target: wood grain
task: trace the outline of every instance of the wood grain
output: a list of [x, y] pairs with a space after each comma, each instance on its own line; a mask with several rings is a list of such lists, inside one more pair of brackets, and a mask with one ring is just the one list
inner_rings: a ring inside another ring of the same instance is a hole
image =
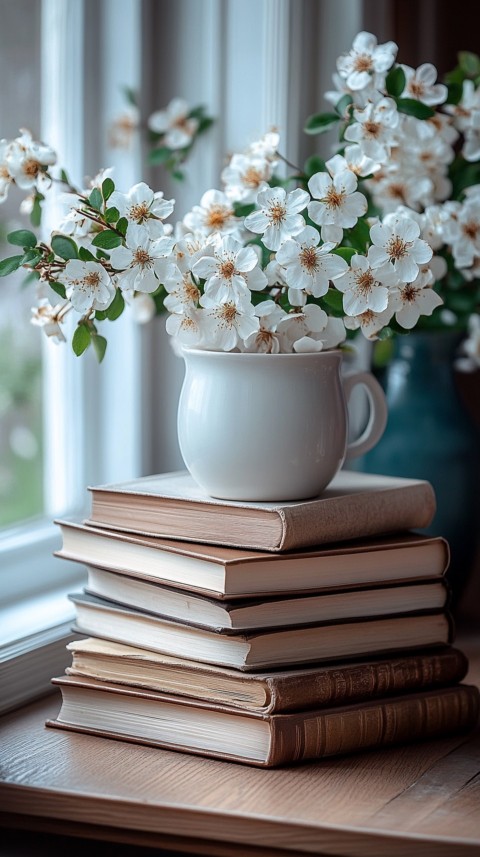
[[[398, 857], [421, 850], [423, 857], [454, 857], [458, 855], [480, 855], [480, 733], [324, 761], [281, 770], [264, 770], [45, 728], [44, 720], [57, 714], [60, 699], [55, 695], [4, 717], [0, 722], [0, 824], [15, 826], [21, 817], [31, 826], [58, 823], [61, 833], [104, 830], [105, 838], [113, 839], [113, 830], [122, 840], [188, 850], [214, 855], [232, 857], [246, 851], [272, 857], [282, 854], [332, 854], [357, 857]], [[480, 678], [480, 650], [474, 652], [469, 682]]]

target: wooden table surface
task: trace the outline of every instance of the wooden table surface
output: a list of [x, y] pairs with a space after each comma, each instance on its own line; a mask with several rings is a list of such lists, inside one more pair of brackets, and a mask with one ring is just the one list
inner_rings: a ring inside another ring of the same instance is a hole
[[[45, 719], [57, 715], [60, 696], [54, 695], [5, 716], [0, 722], [0, 825], [86, 836], [227, 857], [237, 855], [272, 857], [313, 854], [358, 855], [376, 857], [419, 854], [443, 857], [480, 854], [480, 733], [323, 761], [279, 770], [263, 770], [43, 727]], [[466, 681], [480, 684], [480, 640], [458, 641], [471, 658], [472, 669]]]

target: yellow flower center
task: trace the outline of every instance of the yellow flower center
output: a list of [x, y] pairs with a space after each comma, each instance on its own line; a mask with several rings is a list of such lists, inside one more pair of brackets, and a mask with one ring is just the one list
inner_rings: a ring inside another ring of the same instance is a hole
[[145, 221], [149, 216], [149, 208], [148, 204], [144, 200], [144, 202], [134, 204], [130, 207], [129, 211], [130, 217], [138, 223]]
[[100, 276], [99, 272], [94, 271], [88, 273], [84, 278], [84, 284], [91, 288], [96, 290], [100, 284]]
[[279, 225], [285, 220], [286, 214], [286, 210], [285, 206], [279, 203], [274, 203], [270, 205], [269, 211], [271, 220], [274, 225]]
[[222, 205], [212, 205], [208, 211], [205, 220], [207, 226], [214, 230], [219, 230], [223, 228], [233, 214], [232, 210]]
[[150, 256], [148, 252], [142, 248], [137, 248], [134, 254], [135, 263], [141, 267], [147, 266], [152, 261]]
[[372, 70], [373, 66], [373, 61], [371, 56], [367, 54], [360, 54], [355, 57], [354, 64], [354, 70], [358, 72], [368, 72]]
[[363, 271], [359, 274], [355, 276], [356, 287], [358, 291], [364, 295], [369, 294], [376, 283], [376, 281], [370, 269], [366, 270], [368, 271]]
[[252, 188], [257, 188], [260, 184], [262, 180], [262, 175], [259, 170], [251, 166], [246, 169], [246, 170], [242, 175], [242, 179], [245, 186]]
[[329, 209], [335, 208], [339, 208], [344, 202], [347, 195], [343, 192], [338, 191], [332, 186], [327, 192], [325, 199], [325, 203]]
[[403, 258], [407, 255], [408, 243], [402, 239], [398, 236], [393, 236], [388, 243], [386, 249], [387, 253], [391, 259], [397, 261]]
[[317, 253], [315, 247], [303, 247], [299, 255], [299, 260], [301, 265], [310, 273], [315, 272], [318, 268]]
[[235, 265], [232, 260], [227, 260], [222, 263], [219, 267], [219, 271], [222, 277], [227, 280], [232, 278], [235, 272]]

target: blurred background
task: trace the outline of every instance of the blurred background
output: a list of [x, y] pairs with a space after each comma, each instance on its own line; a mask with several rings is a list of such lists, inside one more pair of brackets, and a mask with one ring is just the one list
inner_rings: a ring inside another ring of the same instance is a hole
[[[458, 49], [478, 52], [479, 3], [466, 1], [459, 8], [429, 0], [0, 0], [0, 137], [13, 138], [24, 126], [56, 149], [60, 163], [79, 186], [102, 167], [114, 166], [116, 186], [124, 191], [140, 179], [177, 200], [175, 215], [181, 218], [209, 187], [219, 187], [219, 176], [227, 154], [241, 149], [275, 125], [281, 133], [280, 151], [293, 163], [302, 163], [314, 150], [328, 156], [334, 137], [309, 138], [301, 131], [307, 115], [327, 108], [322, 92], [330, 88], [337, 55], [350, 48], [353, 38], [362, 28], [376, 34], [380, 43], [393, 38], [399, 45], [398, 60], [415, 67], [426, 61], [435, 63], [441, 75], [455, 65]], [[20, 275], [0, 280], [0, 549], [12, 573], [3, 576], [4, 591], [17, 598], [17, 548], [27, 542], [40, 574], [52, 546], [51, 518], [84, 511], [88, 506], [86, 484], [125, 480], [143, 474], [176, 469], [182, 466], [176, 439], [176, 407], [184, 366], [171, 350], [161, 317], [142, 327], [126, 315], [108, 330], [109, 349], [100, 368], [91, 353], [76, 359], [67, 347], [55, 346], [30, 325], [31, 286]], [[136, 93], [141, 114], [146, 117], [178, 96], [192, 105], [204, 105], [216, 124], [199, 141], [185, 169], [185, 180], [178, 184], [160, 167], [149, 167], [141, 138], [127, 133], [123, 148], [111, 147], [111, 124], [127, 109], [125, 86]], [[0, 239], [29, 219], [18, 212], [22, 195], [14, 188], [6, 204], [0, 207]], [[461, 390], [469, 407], [475, 408], [475, 386], [467, 377]]]

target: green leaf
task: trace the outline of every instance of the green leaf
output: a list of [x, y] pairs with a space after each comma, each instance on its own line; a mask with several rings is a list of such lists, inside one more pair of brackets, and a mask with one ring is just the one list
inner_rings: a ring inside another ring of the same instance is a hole
[[353, 247], [363, 253], [366, 251], [371, 242], [370, 235], [370, 229], [367, 222], [364, 220], [359, 219], [353, 228], [349, 229], [345, 237], [349, 239]]
[[234, 202], [233, 205], [234, 215], [237, 217], [242, 217], [242, 218], [247, 216], [255, 210], [255, 203], [243, 204], [238, 202]]
[[102, 194], [98, 188], [93, 188], [88, 198], [88, 202], [91, 207], [97, 211], [101, 211], [103, 204], [103, 199]]
[[138, 105], [137, 99], [137, 95], [133, 89], [127, 86], [123, 86], [122, 89], [124, 95], [128, 103], [132, 106], [137, 107]]
[[107, 342], [106, 338], [98, 334], [92, 334], [91, 339], [98, 362], [101, 363], [105, 355], [106, 350], [107, 346]]
[[435, 110], [422, 102], [411, 98], [398, 98], [396, 101], [399, 112], [415, 117], [421, 120], [425, 120], [431, 118], [435, 115]]
[[172, 154], [172, 150], [167, 147], [161, 147], [151, 150], [148, 159], [150, 164], [154, 166], [156, 165], [163, 164], [170, 158]]
[[52, 249], [56, 255], [66, 261], [78, 258], [78, 249], [76, 243], [69, 237], [60, 233], [53, 235], [51, 242]]
[[184, 181], [185, 177], [185, 173], [183, 171], [176, 169], [178, 170], [174, 170], [171, 172], [172, 178], [173, 178], [178, 181]]
[[103, 321], [107, 319], [107, 314], [105, 310], [99, 311], [101, 310], [96, 310], [95, 313], [95, 319], [99, 321]]
[[321, 114], [314, 114], [309, 117], [308, 118], [304, 127], [305, 133], [313, 135], [323, 133], [327, 131], [340, 121], [340, 116], [335, 113], [325, 113]]
[[478, 55], [468, 51], [459, 51], [458, 58], [460, 68], [465, 74], [468, 77], [474, 78], [480, 74], [480, 59]]
[[350, 111], [348, 111], [349, 106], [353, 103], [353, 99], [351, 95], [346, 92], [340, 99], [336, 105], [335, 110], [342, 119], [350, 119]]
[[21, 229], [10, 233], [7, 235], [7, 239], [10, 244], [17, 245], [26, 248], [31, 248], [35, 247], [37, 243], [37, 239], [34, 233], [28, 230]]
[[333, 254], [338, 255], [342, 258], [349, 264], [350, 264], [352, 258], [357, 252], [356, 248], [344, 247], [338, 247], [332, 251]]
[[41, 214], [42, 216], [41, 201], [39, 195], [37, 194], [34, 199], [31, 215], [30, 213], [30, 221], [34, 227], [39, 227], [41, 223]]
[[463, 84], [456, 82], [452, 82], [448, 84], [448, 93], [447, 98], [445, 103], [454, 105], [458, 104], [461, 100], [463, 92]]
[[392, 338], [393, 335], [393, 331], [391, 327], [387, 326], [378, 332], [378, 339], [381, 341], [387, 340]]
[[23, 254], [20, 255], [9, 257], [5, 259], [0, 262], [0, 277], [6, 276], [10, 274], [16, 270], [21, 266], [23, 258]]
[[123, 312], [125, 307], [125, 303], [123, 295], [120, 289], [117, 288], [116, 293], [114, 299], [110, 305], [105, 312], [105, 315], [108, 320], [113, 321], [117, 319]]
[[119, 218], [119, 210], [115, 207], [108, 207], [105, 213], [105, 220], [110, 224], [116, 222]]
[[116, 225], [116, 229], [125, 237], [128, 226], [128, 222], [126, 218], [122, 216], [118, 221]]
[[93, 246], [108, 250], [119, 246], [122, 242], [122, 237], [118, 233], [111, 230], [105, 230], [98, 233], [92, 241]]
[[85, 262], [90, 261], [96, 261], [96, 257], [86, 248], [82, 247], [80, 247], [78, 253], [80, 261], [81, 260]]
[[196, 135], [205, 133], [214, 123], [215, 120], [212, 118], [207, 116], [203, 116], [205, 117], [200, 118], [198, 126], [196, 131]]
[[50, 288], [61, 297], [66, 300], [66, 290], [64, 285], [60, 283], [51, 281], [49, 283]]
[[109, 176], [102, 182], [102, 194], [105, 201], [107, 201], [115, 189], [115, 185], [113, 181]]
[[324, 172], [326, 169], [325, 162], [322, 158], [317, 155], [311, 155], [306, 161], [304, 165], [304, 171], [307, 177], [309, 178], [313, 175], [319, 172]]
[[29, 265], [33, 267], [36, 265], [38, 261], [42, 258], [42, 254], [38, 250], [31, 248], [32, 249], [27, 249], [22, 259], [22, 265]]
[[323, 301], [328, 307], [330, 309], [342, 315], [343, 315], [343, 293], [334, 288], [329, 288], [328, 292], [323, 296]]
[[60, 176], [60, 180], [65, 184], [70, 185], [70, 181], [67, 173], [65, 169], [61, 169]]
[[386, 78], [386, 90], [389, 95], [395, 97], [399, 97], [404, 91], [406, 83], [406, 77], [403, 69], [400, 65], [391, 69]]
[[383, 339], [383, 341], [378, 341], [374, 344], [372, 361], [375, 369], [384, 369], [390, 362], [393, 356], [394, 345], [391, 337]]
[[77, 326], [72, 339], [72, 347], [75, 354], [79, 357], [88, 348], [91, 342], [91, 334], [89, 328], [86, 324], [82, 323]]

